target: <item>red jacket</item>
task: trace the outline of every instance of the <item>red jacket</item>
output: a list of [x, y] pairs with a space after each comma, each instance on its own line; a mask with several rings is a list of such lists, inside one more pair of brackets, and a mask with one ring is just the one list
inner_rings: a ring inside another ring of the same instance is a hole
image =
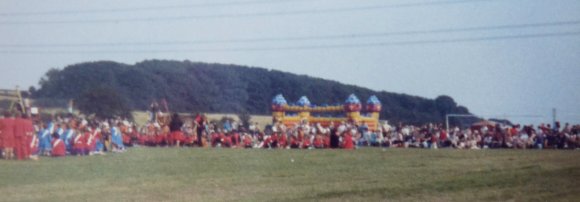
[[3, 148], [14, 148], [15, 144], [14, 140], [15, 136], [14, 137], [15, 127], [15, 119], [6, 118], [4, 119], [0, 119], [0, 130], [2, 131], [1, 135], [2, 135]]
[[351, 134], [347, 132], [347, 134], [346, 132], [343, 138], [343, 148], [346, 149], [354, 149], [354, 142], [353, 142]]
[[96, 132], [90, 132], [92, 133], [88, 133], [86, 137], [87, 137], [85, 144], [87, 149], [90, 151], [92, 151], [96, 150], [96, 143], [100, 138], [100, 134]]
[[313, 146], [317, 148], [322, 148], [324, 147], [324, 143], [323, 139], [321, 135], [316, 135], [314, 139]]
[[66, 150], [64, 142], [59, 138], [55, 139], [51, 142], [53, 148], [52, 149], [52, 156], [56, 157], [65, 156], [66, 154]]
[[73, 142], [73, 148], [76, 149], [83, 149], [87, 148], [87, 138], [90, 134], [89, 133], [85, 133], [84, 135], [81, 133], [80, 133], [76, 136], [74, 137]]
[[38, 152], [39, 140], [37, 136], [35, 135], [31, 135], [33, 136], [28, 136], [27, 141], [28, 144], [30, 148], [29, 151], [30, 153], [28, 154], [36, 154]]
[[250, 135], [244, 135], [243, 142], [244, 140], [244, 146], [252, 146], [252, 139]]
[[232, 145], [236, 145], [236, 146], [240, 144], [241, 141], [240, 134], [236, 132], [237, 133], [233, 133], [233, 135], [231, 137]]
[[286, 147], [287, 145], [287, 138], [285, 134], [282, 134], [278, 136], [278, 143], [279, 147]]

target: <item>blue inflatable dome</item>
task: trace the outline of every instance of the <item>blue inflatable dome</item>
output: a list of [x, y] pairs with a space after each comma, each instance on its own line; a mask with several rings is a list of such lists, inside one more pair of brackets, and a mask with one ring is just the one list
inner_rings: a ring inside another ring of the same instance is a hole
[[353, 94], [351, 94], [347, 99], [345, 102], [347, 104], [359, 104], [361, 103], [357, 96]]
[[287, 103], [286, 99], [284, 98], [282, 94], [279, 94], [275, 96], [272, 101], [272, 104], [281, 105], [286, 105]]
[[374, 95], [372, 96], [367, 100], [367, 104], [380, 105], [381, 105], [381, 103], [378, 98]]
[[311, 102], [309, 100], [306, 96], [302, 96], [297, 102], [297, 105], [302, 106], [310, 106], [311, 104]]

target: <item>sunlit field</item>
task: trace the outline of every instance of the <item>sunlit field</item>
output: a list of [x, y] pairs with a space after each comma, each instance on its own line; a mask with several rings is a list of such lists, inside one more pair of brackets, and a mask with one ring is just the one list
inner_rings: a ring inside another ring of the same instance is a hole
[[580, 150], [563, 151], [543, 150], [495, 150], [475, 151], [467, 150], [371, 149], [367, 148], [352, 151], [338, 150], [287, 150], [172, 148], [141, 148], [131, 148], [127, 153], [109, 154], [101, 156], [54, 158], [42, 158], [38, 161], [17, 162], [13, 161], [0, 161], [0, 201], [309, 201], [313, 200], [342, 201], [356, 200], [373, 201], [502, 201], [506, 200], [527, 201], [580, 201]]

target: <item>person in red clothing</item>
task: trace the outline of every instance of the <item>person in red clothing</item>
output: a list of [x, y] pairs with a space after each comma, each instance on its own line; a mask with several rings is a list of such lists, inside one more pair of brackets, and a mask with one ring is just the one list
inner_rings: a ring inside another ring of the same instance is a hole
[[307, 135], [303, 137], [302, 140], [302, 148], [305, 149], [309, 149], [312, 145], [312, 139], [310, 135]]
[[354, 143], [352, 137], [353, 139], [353, 137], [350, 131], [348, 131], [343, 134], [342, 147], [345, 149], [354, 149]]
[[262, 134], [263, 136], [263, 140], [260, 144], [259, 146], [263, 148], [269, 149], [270, 148], [276, 148], [277, 144], [277, 139], [276, 133], [272, 133], [271, 135]]
[[253, 139], [251, 135], [247, 133], [244, 133], [243, 138], [243, 143], [245, 148], [252, 148], [253, 146]]
[[0, 133], [2, 134], [3, 150], [4, 155], [2, 156], [6, 159], [12, 159], [14, 158], [15, 136], [14, 137], [15, 122], [14, 118], [10, 112], [6, 112], [5, 111], [4, 116], [6, 118], [0, 119]]
[[28, 142], [27, 140], [29, 147], [29, 153], [30, 159], [36, 160], [38, 159], [38, 155], [39, 149], [38, 151], [39, 145], [39, 140], [37, 136], [35, 135], [30, 135], [32, 136], [28, 136]]
[[235, 144], [233, 142], [233, 134], [228, 132], [222, 131], [223, 136], [223, 140], [225, 147], [232, 148], [230, 147], [235, 147]]
[[62, 157], [66, 155], [66, 148], [64, 143], [59, 137], [58, 133], [54, 133], [52, 143], [51, 141], [52, 147], [51, 156], [56, 157]]
[[164, 131], [158, 131], [158, 133], [156, 133], [155, 140], [155, 144], [156, 146], [160, 146], [165, 145], [166, 141], [166, 137], [167, 135], [162, 132]]
[[123, 145], [128, 146], [132, 146], [131, 140], [131, 136], [133, 132], [132, 129], [133, 131], [132, 127], [128, 126], [124, 124], [119, 124], [121, 125], [120, 128]]
[[329, 133], [325, 133], [323, 136], [324, 149], [325, 148], [330, 148], [330, 141], [331, 143], [330, 135]]
[[96, 145], [97, 141], [100, 137], [98, 135], [98, 130], [93, 130], [92, 128], [88, 127], [87, 128], [87, 134], [86, 138], [85, 147], [88, 153], [90, 153], [96, 151]]
[[3, 124], [1, 120], [4, 118], [0, 118], [0, 158], [4, 158], [4, 153], [3, 138], [2, 130], [3, 126], [2, 124]]
[[240, 146], [241, 140], [241, 138], [239, 132], [235, 131], [229, 133], [231, 133], [231, 143], [233, 148], [235, 148], [239, 146]]
[[270, 137], [269, 148], [277, 148], [278, 146], [278, 142], [279, 136], [277, 132], [274, 132]]
[[19, 155], [19, 159], [22, 160], [30, 159], [31, 153], [32, 155], [31, 147], [31, 143], [33, 139], [33, 136], [36, 137], [34, 133], [34, 127], [32, 122], [26, 114], [19, 119], [18, 123], [22, 129], [21, 129], [24, 133], [24, 135], [21, 140], [20, 144], [20, 148], [21, 154]]
[[76, 135], [73, 140], [73, 149], [75, 154], [78, 155], [83, 156], [88, 154], [87, 145], [87, 137], [90, 136], [90, 132], [85, 129], [84, 129]]
[[287, 141], [287, 137], [285, 133], [283, 131], [278, 137], [278, 147], [283, 149], [287, 147], [288, 146]]
[[184, 135], [184, 140], [183, 144], [187, 146], [193, 146], [194, 140], [194, 136], [190, 134], [188, 135]]
[[184, 136], [182, 130], [184, 123], [180, 118], [178, 114], [174, 113], [170, 123], [169, 122], [170, 135], [168, 136], [169, 142], [169, 146], [175, 146], [179, 147], [184, 140]]
[[295, 135], [291, 135], [290, 138], [290, 148], [295, 149], [300, 147], [300, 142], [297, 136]]
[[442, 147], [446, 147], [450, 146], [450, 142], [449, 142], [446, 130], [444, 130], [442, 129], [439, 134], [439, 143], [441, 146]]
[[3, 136], [2, 132], [3, 128], [3, 122], [2, 120], [4, 119], [3, 114], [0, 114], [0, 158], [3, 158], [3, 153], [4, 149], [3, 142]]
[[212, 147], [216, 147], [219, 144], [221, 144], [221, 140], [220, 135], [216, 132], [212, 132], [210, 136], [211, 136], [211, 145]]
[[314, 139], [313, 144], [314, 148], [320, 149], [324, 148], [324, 140], [322, 134], [321, 135], [320, 133], [316, 135]]

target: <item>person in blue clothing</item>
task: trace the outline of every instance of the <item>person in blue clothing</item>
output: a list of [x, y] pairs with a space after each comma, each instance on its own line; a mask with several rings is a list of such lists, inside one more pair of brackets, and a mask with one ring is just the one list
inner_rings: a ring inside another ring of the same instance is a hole
[[51, 122], [46, 125], [42, 124], [38, 134], [39, 144], [39, 151], [40, 155], [46, 156], [50, 156], [51, 154], [52, 146], [51, 141], [52, 143], [52, 135], [54, 132], [55, 127], [53, 123]]
[[122, 134], [120, 130], [120, 126], [124, 123], [118, 123], [118, 125], [116, 126], [111, 127], [111, 141], [113, 145], [113, 151], [117, 151], [118, 152], [126, 150], [123, 144]]
[[76, 133], [75, 129], [68, 125], [65, 125], [66, 128], [62, 136], [60, 136], [61, 140], [64, 142], [66, 150], [67, 153], [71, 153], [72, 149], [72, 140]]
[[226, 133], [227, 132], [231, 132], [232, 130], [232, 125], [230, 121], [228, 120], [226, 120], [223, 126]]
[[544, 133], [542, 129], [538, 127], [537, 134], [535, 135], [534, 144], [537, 149], [543, 149], [546, 138]]
[[379, 134], [377, 130], [373, 130], [370, 134], [370, 138], [369, 143], [370, 141], [370, 146], [372, 146], [376, 147], [380, 146], [381, 142], [380, 144], [380, 139], [379, 139], [381, 134]]

